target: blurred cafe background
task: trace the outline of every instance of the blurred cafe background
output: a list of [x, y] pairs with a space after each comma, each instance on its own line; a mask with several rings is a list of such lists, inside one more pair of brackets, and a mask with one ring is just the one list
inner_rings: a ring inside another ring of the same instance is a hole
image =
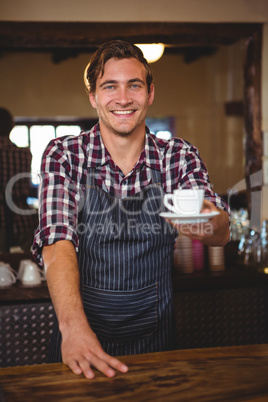
[[[32, 159], [28, 207], [34, 211], [38, 208], [38, 178], [41, 156], [46, 145], [53, 138], [67, 134], [78, 135], [82, 129], [88, 130], [97, 120], [96, 111], [90, 106], [84, 83], [84, 70], [93, 51], [104, 41], [118, 38], [137, 43], [164, 43], [163, 55], [151, 64], [156, 90], [155, 100], [149, 111], [147, 123], [157, 137], [182, 137], [196, 146], [207, 166], [213, 188], [230, 203], [231, 241], [224, 247], [207, 248], [180, 235], [174, 249], [174, 296], [176, 308], [177, 348], [190, 348], [263, 343], [268, 342], [268, 106], [268, 6], [266, 0], [233, 2], [228, 0], [220, 1], [192, 1], [195, 5], [189, 9], [186, 1], [158, 0], [144, 2], [137, 0], [132, 14], [115, 2], [104, 1], [79, 7], [80, 2], [46, 0], [37, 10], [34, 0], [27, 1], [27, 8], [23, 7], [24, 2], [16, 2], [16, 7], [6, 0], [0, 6], [0, 106], [8, 109], [14, 117], [15, 125], [10, 135], [11, 141], [19, 147], [30, 147]], [[49, 341], [54, 313], [45, 281], [33, 286], [24, 286], [18, 278], [12, 285], [0, 287], [0, 367], [40, 363], [45, 363], [48, 357]], [[17, 243], [7, 252], [1, 252], [0, 261], [17, 272], [22, 261], [32, 259], [30, 249], [23, 251]]]

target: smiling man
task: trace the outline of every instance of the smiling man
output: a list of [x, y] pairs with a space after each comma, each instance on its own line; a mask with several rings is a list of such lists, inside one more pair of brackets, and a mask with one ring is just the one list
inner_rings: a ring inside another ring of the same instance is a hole
[[89, 98], [93, 107], [96, 108], [100, 119], [100, 124], [102, 136], [106, 135], [110, 136], [110, 132], [125, 137], [138, 132], [140, 133], [140, 137], [144, 140], [144, 123], [147, 113], [148, 106], [152, 104], [154, 97], [154, 87], [151, 82], [150, 88], [147, 88], [145, 70], [142, 64], [136, 59], [113, 59], [107, 61], [105, 65], [105, 70], [103, 74], [97, 81], [96, 89], [94, 93], [90, 92]]
[[218, 215], [209, 220], [210, 229], [187, 234], [193, 238], [198, 238], [209, 245], [224, 245], [229, 239], [228, 205], [212, 191], [206, 168], [196, 148], [178, 137], [167, 141], [157, 139], [145, 125], [147, 111], [154, 98], [154, 88], [151, 71], [139, 48], [123, 41], [112, 41], [104, 44], [93, 54], [87, 72], [90, 104], [97, 110], [100, 122], [88, 132], [83, 132], [77, 137], [70, 136], [53, 140], [48, 146], [44, 154], [41, 167], [40, 208], [40, 224], [35, 236], [33, 250], [37, 261], [45, 266], [48, 285], [56, 313], [57, 319], [53, 333], [53, 361], [64, 361], [77, 375], [82, 373], [88, 378], [94, 378], [93, 366], [109, 377], [113, 377], [116, 370], [127, 373], [128, 369], [116, 356], [175, 349], [175, 326], [173, 310], [171, 274], [174, 241], [177, 233], [159, 214], [163, 207], [163, 194], [172, 192], [178, 188], [200, 187], [205, 190], [204, 211], [219, 211]]
[[147, 89], [146, 76], [146, 72], [143, 65], [140, 61], [134, 58], [129, 58], [121, 59], [111, 58], [105, 64], [105, 69], [102, 74], [98, 77], [94, 93], [90, 90], [89, 97], [91, 104], [98, 111], [100, 130], [103, 143], [113, 157], [115, 164], [122, 170], [125, 175], [131, 171], [137, 161], [144, 146], [145, 140], [145, 120], [148, 108], [152, 104], [154, 97], [154, 87], [152, 83]]

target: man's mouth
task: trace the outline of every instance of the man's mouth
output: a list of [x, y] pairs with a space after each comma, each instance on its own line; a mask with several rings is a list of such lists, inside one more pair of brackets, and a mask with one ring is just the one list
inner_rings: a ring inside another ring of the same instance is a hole
[[134, 113], [135, 110], [113, 110], [112, 113], [118, 115], [128, 115]]

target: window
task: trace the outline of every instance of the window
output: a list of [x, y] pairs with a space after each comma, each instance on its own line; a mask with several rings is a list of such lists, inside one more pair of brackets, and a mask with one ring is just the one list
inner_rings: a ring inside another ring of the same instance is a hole
[[33, 119], [15, 118], [15, 126], [10, 134], [11, 141], [19, 147], [28, 147], [29, 145], [32, 155], [32, 165], [31, 169], [32, 179], [32, 183], [34, 187], [38, 187], [39, 183], [39, 176], [42, 155], [46, 147], [51, 140], [62, 136], [73, 135], [78, 136], [82, 129], [86, 130], [92, 127], [98, 121], [95, 119], [71, 119], [67, 120], [43, 119]]
[[29, 146], [32, 154], [32, 165], [31, 169], [32, 177], [32, 181], [33, 185], [38, 185], [39, 181], [38, 174], [39, 174], [42, 155], [46, 147], [51, 140], [58, 137], [66, 135], [78, 135], [81, 131], [81, 127], [76, 125], [72, 126], [63, 126], [63, 125], [56, 127], [52, 125], [33, 125], [29, 127], [19, 125], [14, 127], [10, 135], [11, 141], [20, 147], [25, 147]]

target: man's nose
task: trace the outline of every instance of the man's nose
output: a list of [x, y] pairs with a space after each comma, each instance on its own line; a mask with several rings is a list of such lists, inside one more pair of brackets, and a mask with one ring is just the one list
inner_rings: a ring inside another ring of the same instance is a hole
[[124, 88], [120, 88], [117, 95], [117, 102], [122, 104], [124, 105], [130, 103], [132, 101], [131, 98], [130, 94], [128, 90], [128, 88], [122, 87]]

